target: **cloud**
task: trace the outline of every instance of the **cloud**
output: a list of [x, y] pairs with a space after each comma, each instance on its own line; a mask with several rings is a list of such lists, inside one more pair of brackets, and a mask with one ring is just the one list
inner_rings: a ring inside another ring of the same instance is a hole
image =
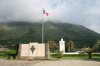
[[93, 3], [95, 4], [85, 10], [85, 14], [86, 18], [84, 22], [84, 25], [89, 28], [96, 31], [96, 32], [100, 33], [100, 28], [99, 30], [100, 26], [100, 0], [97, 0]]
[[99, 33], [100, 33], [100, 28], [99, 30], [100, 26], [100, 0], [0, 0], [0, 22], [11, 21], [29, 21], [34, 22], [40, 20], [42, 20], [42, 15], [43, 17], [42, 11], [43, 7], [49, 14], [48, 18], [47, 16], [46, 18], [45, 16], [46, 20], [55, 20], [63, 22], [72, 23], [79, 24], [87, 27]]

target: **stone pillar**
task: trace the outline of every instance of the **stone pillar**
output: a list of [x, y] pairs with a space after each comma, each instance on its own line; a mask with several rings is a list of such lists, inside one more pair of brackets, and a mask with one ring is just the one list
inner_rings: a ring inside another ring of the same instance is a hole
[[45, 46], [45, 59], [50, 59], [50, 52], [49, 47], [49, 43], [46, 43]]
[[21, 44], [19, 44], [18, 55], [18, 59], [21, 59]]
[[61, 40], [59, 42], [59, 51], [65, 53], [65, 42], [62, 37]]

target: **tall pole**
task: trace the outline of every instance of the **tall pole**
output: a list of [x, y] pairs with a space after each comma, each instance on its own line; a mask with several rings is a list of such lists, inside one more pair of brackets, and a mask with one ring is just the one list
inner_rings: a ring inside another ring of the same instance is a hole
[[44, 15], [43, 13], [42, 20], [42, 45], [44, 42]]
[[[47, 16], [48, 16], [48, 12], [47, 14], [43, 8], [43, 12], [42, 21], [42, 45], [44, 42], [44, 26], [45, 22], [44, 24], [45, 20], [44, 22], [45, 17], [44, 14]], [[49, 44], [45, 44], [45, 59], [50, 59], [49, 48]]]

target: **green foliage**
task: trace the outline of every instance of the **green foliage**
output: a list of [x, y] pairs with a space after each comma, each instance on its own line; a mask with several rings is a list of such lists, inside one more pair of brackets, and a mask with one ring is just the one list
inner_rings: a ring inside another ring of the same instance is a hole
[[63, 56], [63, 52], [57, 51], [56, 54], [56, 58], [62, 58]]
[[[83, 57], [85, 58], [89, 55], [85, 54], [63, 54], [63, 57]], [[100, 54], [92, 54], [93, 57], [100, 57]], [[51, 57], [56, 57], [58, 55], [54, 54], [51, 54]]]
[[[84, 59], [84, 60], [89, 58], [87, 58], [88, 56], [87, 54], [65, 54], [63, 56], [62, 59]], [[100, 54], [92, 54], [92, 59], [91, 60], [100, 61]], [[55, 59], [56, 58], [56, 54], [51, 54], [52, 59]], [[90, 60], [90, 59], [89, 60]]]
[[[87, 54], [63, 54], [63, 57], [87, 57]], [[51, 54], [51, 57], [57, 57], [57, 54]], [[97, 55], [98, 57], [98, 54]], [[100, 56], [100, 55], [99, 54], [99, 56]]]
[[6, 58], [7, 56], [7, 59], [11, 59], [11, 56], [14, 60], [15, 59], [17, 55], [17, 51], [15, 50], [8, 50], [6, 51], [0, 51], [0, 57]]
[[74, 52], [75, 50], [75, 45], [73, 41], [69, 40], [67, 43], [68, 52]]
[[55, 41], [48, 41], [49, 45], [50, 52], [54, 53], [58, 50], [58, 46], [56, 42], [55, 44]]
[[93, 49], [95, 52], [100, 52], [100, 40], [98, 40], [94, 46]]
[[10, 59], [11, 59], [12, 56], [14, 60], [16, 57], [17, 51], [15, 50], [9, 50], [7, 51], [6, 52], [7, 58]]
[[0, 51], [0, 56], [6, 57], [6, 52], [4, 51]]
[[8, 54], [16, 54], [16, 50], [9, 50], [5, 52]]
[[[62, 38], [63, 38], [67, 41], [72, 40], [75, 42], [75, 47], [81, 48], [87, 46], [85, 47], [92, 46], [95, 44], [95, 43], [98, 37], [99, 40], [100, 38], [100, 34], [98, 34], [80, 25], [77, 25], [65, 23], [54, 23], [49, 21], [45, 23], [44, 35], [45, 37], [44, 42], [48, 43], [46, 42], [50, 41], [54, 41], [58, 44], [57, 42]], [[41, 42], [41, 32], [42, 34], [41, 29], [41, 23], [37, 23], [21, 22], [11, 22], [7, 23], [0, 23], [0, 45], [2, 45], [9, 46], [9, 48], [11, 44], [27, 43], [32, 42]], [[9, 43], [10, 42], [12, 43]]]
[[93, 49], [88, 47], [89, 48], [83, 48], [83, 52], [84, 50], [88, 55], [89, 59], [93, 58], [92, 57], [92, 55]]

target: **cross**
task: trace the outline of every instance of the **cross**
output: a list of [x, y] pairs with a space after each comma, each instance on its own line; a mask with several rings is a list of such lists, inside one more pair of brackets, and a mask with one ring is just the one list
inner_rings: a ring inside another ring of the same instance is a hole
[[33, 51], [35, 50], [35, 47], [32, 45], [30, 49], [32, 52], [33, 55]]

